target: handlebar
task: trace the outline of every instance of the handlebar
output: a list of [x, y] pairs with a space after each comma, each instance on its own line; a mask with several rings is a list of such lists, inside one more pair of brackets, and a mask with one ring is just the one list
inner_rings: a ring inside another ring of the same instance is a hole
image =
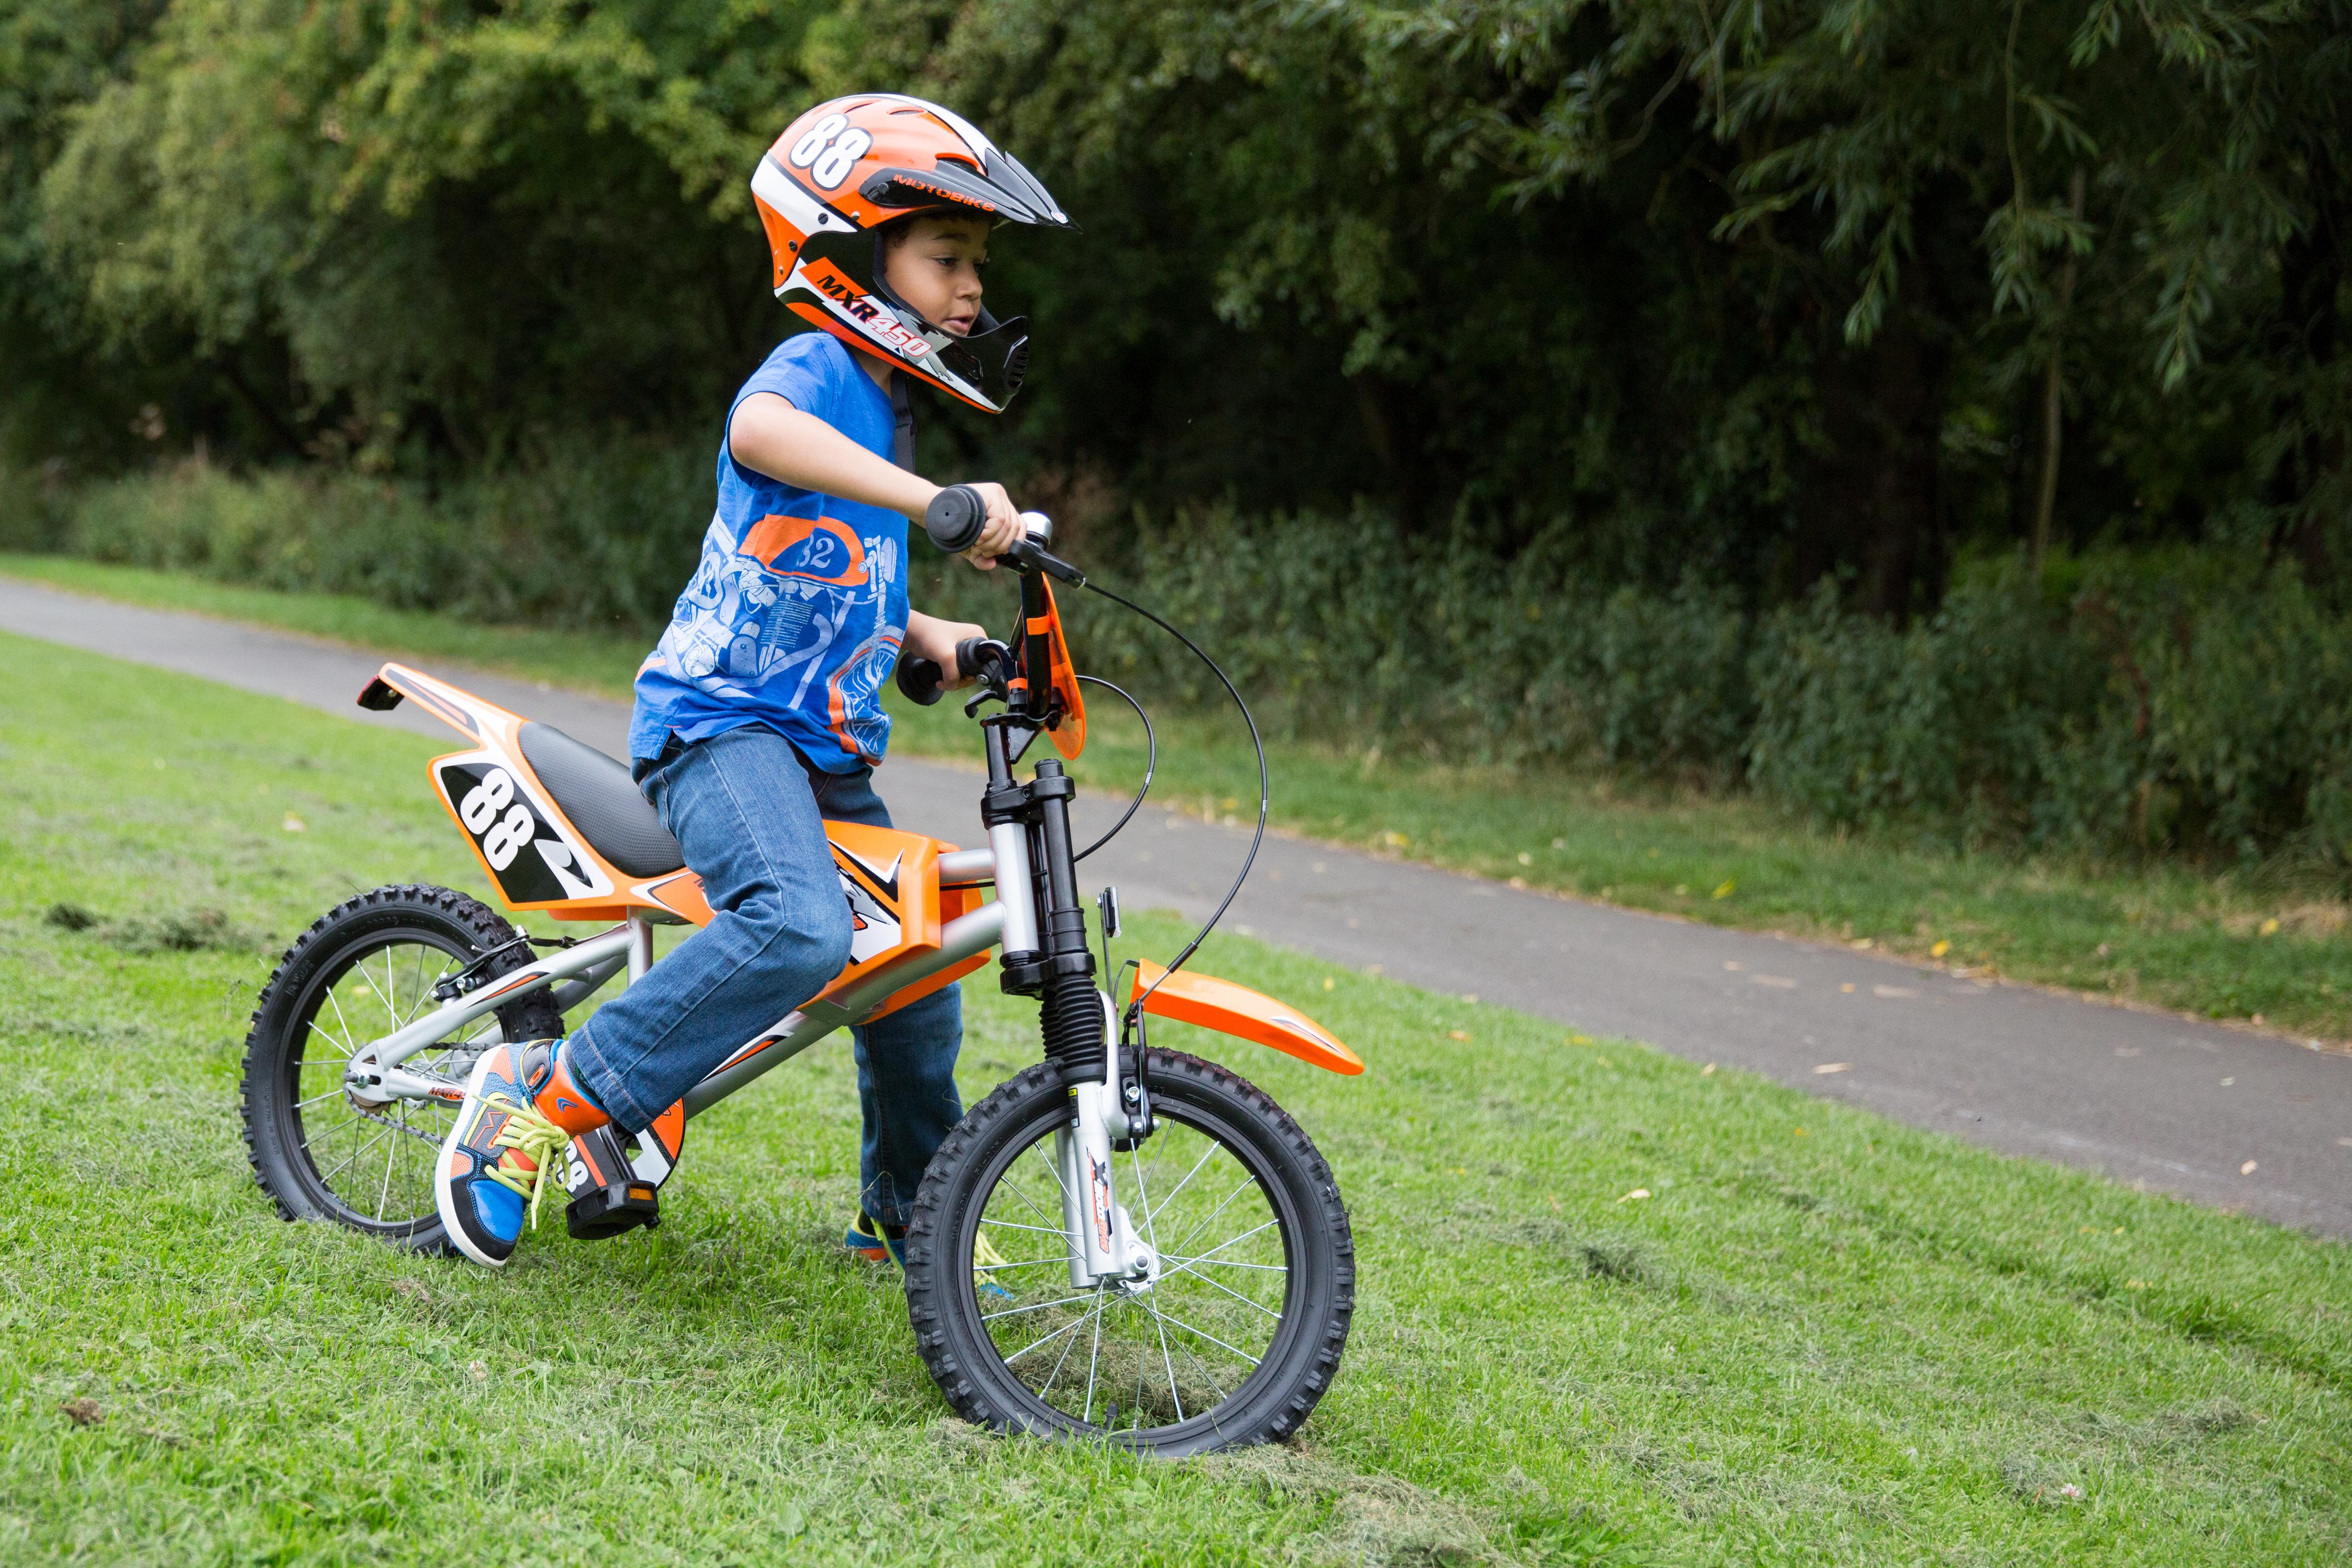
[[[942, 488], [929, 504], [924, 521], [925, 531], [937, 547], [949, 553], [961, 553], [970, 549], [980, 537], [986, 517], [986, 503], [977, 490], [967, 484]], [[997, 557], [1019, 570], [1039, 572], [1073, 584], [1083, 585], [1085, 576], [1076, 567], [1046, 552], [1033, 528], [1031, 537], [1018, 542]]]
[[[918, 705], [929, 706], [938, 703], [949, 682], [949, 675], [937, 661], [916, 654], [899, 658], [894, 677], [900, 692]], [[955, 650], [956, 679], [977, 673], [987, 638], [968, 638], [959, 642]]]

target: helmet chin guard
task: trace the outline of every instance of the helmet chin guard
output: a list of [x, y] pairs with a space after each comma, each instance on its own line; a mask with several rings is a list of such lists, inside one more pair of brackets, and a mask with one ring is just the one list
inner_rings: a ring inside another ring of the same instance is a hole
[[877, 231], [894, 220], [927, 212], [1050, 227], [1072, 226], [1049, 194], [1025, 169], [959, 116], [926, 100], [893, 94], [860, 94], [831, 100], [805, 111], [763, 155], [751, 183], [755, 203], [771, 243], [776, 295], [794, 315], [983, 411], [1001, 412], [1021, 385], [1028, 360], [1028, 319], [1000, 321], [982, 309], [970, 334], [960, 338], [930, 323], [896, 297], [880, 277]]

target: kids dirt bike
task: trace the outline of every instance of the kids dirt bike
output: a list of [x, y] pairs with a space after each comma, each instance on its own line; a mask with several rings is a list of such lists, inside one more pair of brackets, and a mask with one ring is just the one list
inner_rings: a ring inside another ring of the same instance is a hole
[[[1079, 886], [1066, 770], [1086, 741], [1082, 679], [1073, 669], [1051, 580], [1086, 586], [1082, 574], [1047, 552], [1051, 528], [1031, 513], [1029, 538], [1003, 558], [1021, 587], [1021, 630], [1012, 645], [975, 638], [959, 647], [988, 769], [979, 807], [987, 847], [969, 849], [916, 834], [829, 821], [825, 826], [855, 929], [850, 963], [830, 985], [740, 1047], [646, 1130], [601, 1129], [573, 1141], [564, 1173], [570, 1233], [590, 1238], [658, 1222], [658, 1191], [678, 1163], [689, 1119], [836, 1030], [878, 1017], [977, 970], [996, 947], [1003, 990], [1039, 1001], [1044, 1058], [975, 1104], [930, 1161], [905, 1239], [906, 1292], [919, 1353], [958, 1414], [1000, 1430], [1092, 1436], [1171, 1458], [1280, 1437], [1297, 1429], [1330, 1383], [1351, 1321], [1355, 1267], [1349, 1222], [1330, 1172], [1304, 1131], [1266, 1095], [1217, 1062], [1148, 1045], [1148, 1019], [1179, 1019], [1353, 1075], [1361, 1060], [1297, 1008], [1183, 967], [1217, 917], [1166, 968], [1132, 960], [1102, 989]], [[565, 1016], [624, 973], [632, 984], [654, 963], [653, 927], [709, 921], [700, 883], [624, 765], [593, 748], [413, 668], [388, 663], [358, 697], [371, 710], [413, 700], [460, 732], [467, 745], [427, 764], [432, 784], [507, 907], [610, 928], [583, 940], [530, 938], [475, 898], [436, 886], [382, 887], [331, 910], [292, 945], [259, 998], [247, 1047], [242, 1104], [253, 1169], [285, 1217], [326, 1219], [419, 1251], [446, 1247], [434, 1197], [434, 1165], [477, 1056], [492, 1044], [562, 1036]], [[926, 521], [934, 543], [959, 552], [979, 534], [978, 496], [948, 489]], [[910, 657], [898, 669], [902, 691], [935, 702], [943, 679], [937, 664]], [[1118, 926], [1114, 890], [1098, 900], [1105, 955]], [[1013, 768], [1041, 734], [1055, 751], [1019, 780]]]

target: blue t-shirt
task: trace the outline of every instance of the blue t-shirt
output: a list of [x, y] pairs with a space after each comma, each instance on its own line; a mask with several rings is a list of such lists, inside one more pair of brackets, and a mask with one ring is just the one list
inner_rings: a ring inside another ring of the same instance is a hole
[[[736, 462], [723, 434], [717, 464], [718, 500], [694, 577], [677, 602], [671, 623], [637, 673], [630, 748], [635, 758], [658, 757], [672, 731], [690, 743], [751, 723], [781, 731], [816, 766], [838, 773], [881, 761], [891, 724], [878, 697], [894, 668], [908, 621], [908, 521], [897, 512], [791, 486]], [[728, 414], [753, 393], [772, 392], [888, 461], [895, 454], [896, 420], [890, 401], [845, 345], [824, 331], [787, 338], [738, 392]]]

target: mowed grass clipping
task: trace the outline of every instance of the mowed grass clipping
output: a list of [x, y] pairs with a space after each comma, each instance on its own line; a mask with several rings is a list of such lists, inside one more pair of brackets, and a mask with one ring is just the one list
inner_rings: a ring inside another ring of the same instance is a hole
[[[1867, 944], [1922, 962], [2352, 1042], [2352, 906], [2335, 889], [2272, 866], [2214, 874], [2170, 861], [2128, 866], [1936, 849], [1891, 833], [1849, 835], [1815, 829], [1754, 798], [1654, 788], [1597, 773], [1554, 773], [1468, 765], [1460, 760], [1276, 739], [1270, 746], [1275, 825], [1288, 831], [1588, 899], [1731, 926]], [[624, 700], [650, 639], [632, 631], [482, 626], [343, 595], [277, 593], [63, 558], [0, 554], [0, 572], [88, 594], [265, 624], [353, 643], [425, 662], [456, 660]], [[1153, 706], [1161, 742], [1156, 800], [1211, 817], [1247, 818], [1256, 799], [1256, 763], [1231, 710], [1185, 711], [1140, 681], [1138, 694]], [[1124, 705], [1091, 688], [1091, 738], [1083, 780], [1123, 795], [1132, 790], [1146, 760], [1142, 731]], [[897, 751], [971, 762], [975, 746], [955, 702], [918, 709], [885, 691], [899, 720]]]
[[[235, 1101], [245, 1017], [278, 948], [329, 904], [373, 884], [418, 879], [488, 892], [423, 779], [432, 741], [16, 638], [0, 642], [0, 1561], [707, 1563], [2338, 1563], [2352, 1551], [2352, 1272], [2342, 1247], [1917, 1132], [1745, 1077], [1370, 978], [1234, 937], [1212, 942], [1203, 967], [1298, 1002], [1360, 1049], [1371, 1070], [1344, 1081], [1253, 1047], [1160, 1029], [1155, 1038], [1222, 1056], [1293, 1110], [1329, 1157], [1356, 1223], [1362, 1293], [1343, 1373], [1296, 1446], [1179, 1465], [984, 1436], [953, 1420], [915, 1356], [894, 1277], [846, 1260], [836, 1241], [855, 1195], [856, 1110], [845, 1048], [824, 1045], [696, 1121], [658, 1233], [574, 1245], [551, 1223], [499, 1274], [278, 1219], [247, 1172]], [[1034, 1010], [969, 984], [968, 1096], [1034, 1058]], [[1122, 950], [1166, 956], [1182, 932], [1146, 917]]]

